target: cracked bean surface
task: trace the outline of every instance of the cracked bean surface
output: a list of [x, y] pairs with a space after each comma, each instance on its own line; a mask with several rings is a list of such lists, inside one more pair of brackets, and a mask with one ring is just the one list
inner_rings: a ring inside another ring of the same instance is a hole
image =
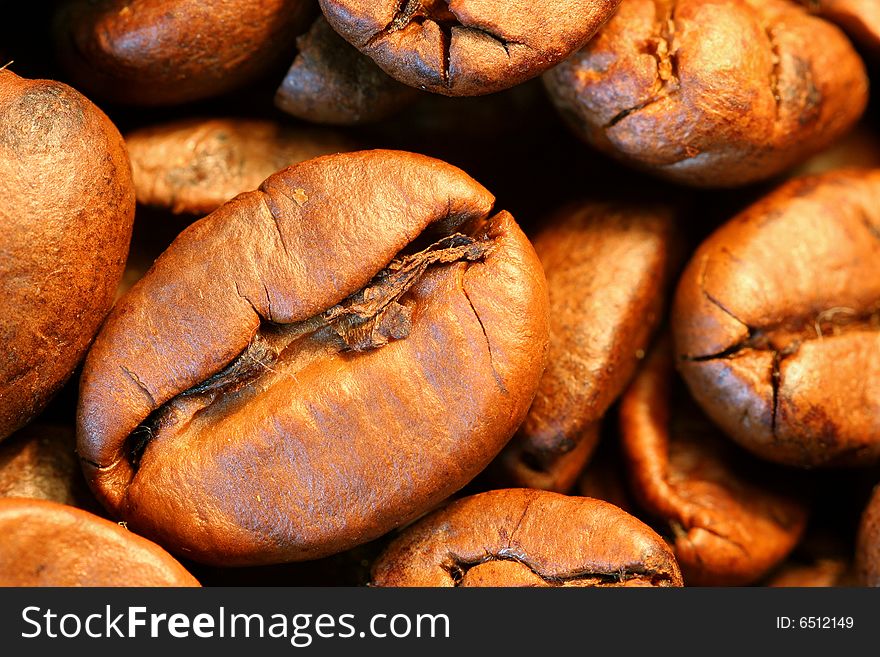
[[849, 170], [792, 180], [721, 227], [697, 249], [680, 280], [673, 307], [672, 322], [678, 366], [690, 390], [705, 412], [732, 438], [762, 458], [799, 467], [872, 464], [880, 457], [880, 171]]
[[451, 96], [467, 96], [487, 94], [513, 86], [540, 74], [583, 46], [612, 14], [620, 0], [423, 0], [321, 0], [321, 7], [331, 26], [352, 44], [371, 57], [391, 76], [412, 86]]
[[90, 353], [82, 377], [77, 439], [86, 474], [100, 500], [135, 530], [194, 560], [220, 564], [258, 564], [316, 558], [371, 540], [425, 512], [473, 479], [507, 442], [527, 411], [545, 363], [548, 331], [546, 280], [533, 249], [508, 212], [492, 213], [493, 196], [459, 169], [428, 157], [393, 151], [369, 151], [320, 157], [272, 175], [257, 191], [241, 195], [183, 232], [141, 281], [116, 305]]
[[698, 410], [676, 380], [669, 339], [662, 339], [654, 349], [620, 402], [621, 445], [628, 468], [631, 488], [645, 510], [664, 523], [686, 584], [690, 586], [748, 585], [755, 582], [786, 557], [798, 542], [805, 528], [808, 510], [804, 492], [798, 490], [789, 473], [753, 458], [728, 441]]
[[581, 587], [682, 586], [681, 575], [674, 556], [660, 537], [641, 521], [607, 502], [531, 489], [501, 489], [460, 499], [426, 517], [404, 531], [379, 558], [373, 566], [372, 583], [379, 586], [465, 587], [486, 586], [577, 586]]
[[625, 162], [677, 182], [706, 187], [731, 187], [770, 178], [828, 146], [855, 124], [867, 104], [868, 81], [864, 65], [843, 33], [835, 26], [784, 0], [624, 0], [613, 17], [587, 46], [545, 75], [545, 82], [555, 104], [574, 132], [599, 149]]

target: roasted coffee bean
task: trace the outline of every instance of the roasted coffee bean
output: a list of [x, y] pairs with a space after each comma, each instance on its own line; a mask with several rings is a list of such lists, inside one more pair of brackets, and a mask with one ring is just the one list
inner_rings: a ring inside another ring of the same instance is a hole
[[858, 583], [864, 586], [880, 587], [880, 485], [874, 491], [862, 516], [857, 538], [856, 557], [856, 567]]
[[150, 106], [171, 105], [212, 97], [242, 86], [275, 64], [292, 56], [295, 36], [305, 30], [314, 14], [314, 4], [309, 0], [224, 0], [209, 2], [198, 0], [70, 0], [59, 9], [56, 20], [59, 60], [66, 67], [76, 86], [102, 99], [121, 103]]
[[880, 4], [875, 0], [800, 0], [807, 8], [830, 21], [839, 25], [863, 48], [875, 56], [880, 55]]
[[307, 34], [297, 38], [298, 54], [275, 96], [275, 106], [296, 117], [316, 123], [336, 125], [353, 125], [378, 121], [392, 115], [416, 100], [418, 91], [393, 79], [385, 73], [368, 57], [361, 53], [331, 28], [324, 18], [319, 17]]
[[501, 449], [525, 416], [545, 364], [548, 335], [546, 280], [534, 250], [507, 211], [491, 215], [494, 197], [461, 170], [431, 158], [397, 151], [368, 151], [317, 158], [271, 176], [256, 192], [241, 195], [185, 230], [111, 313], [87, 359], [81, 381], [78, 444], [88, 478], [102, 502], [137, 531], [190, 558], [214, 564], [259, 564], [316, 558], [371, 540], [418, 516], [469, 482]]
[[733, 439], [765, 459], [802, 467], [868, 464], [880, 460], [880, 191], [880, 171], [844, 171], [790, 181], [717, 230], [696, 250], [679, 283], [672, 318], [679, 367], [692, 393], [707, 414]]
[[5, 349], [0, 361], [0, 441], [35, 417], [72, 374], [113, 302], [114, 291], [122, 274], [131, 233], [135, 203], [130, 167], [122, 137], [104, 114], [77, 91], [59, 82], [22, 79], [8, 69], [0, 71], [0, 223], [3, 227], [0, 243], [0, 343]]
[[200, 585], [174, 558], [157, 545], [130, 532], [118, 524], [76, 508], [42, 500], [0, 498], [0, 533], [3, 537], [0, 547], [0, 586], [150, 586], [194, 587]]
[[0, 497], [18, 497], [48, 500], [97, 512], [99, 507], [88, 489], [75, 450], [76, 442], [74, 428], [37, 422], [26, 427], [0, 444]]
[[513, 86], [538, 75], [567, 57], [585, 44], [613, 12], [620, 0], [464, 0], [320, 0], [321, 7], [330, 25], [351, 43], [371, 58], [391, 76], [411, 86], [450, 96], [470, 96], [491, 93]]
[[681, 575], [673, 555], [659, 536], [645, 524], [614, 506], [603, 501], [529, 489], [508, 489], [491, 491], [459, 500], [419, 521], [394, 541], [374, 565], [372, 583], [379, 586], [613, 586], [681, 586]]
[[709, 187], [735, 186], [772, 177], [832, 143], [849, 129], [863, 112], [867, 101], [867, 77], [861, 60], [838, 28], [786, 0], [624, 0], [615, 15], [586, 47], [544, 77], [555, 104], [576, 133], [594, 146], [626, 162], [680, 183]]
[[204, 215], [213, 211], [238, 194], [255, 188], [272, 174], [291, 165], [322, 155], [353, 150], [353, 142], [337, 133], [315, 128], [296, 128], [265, 120], [228, 119], [188, 119], [142, 129], [127, 135], [126, 142], [131, 159], [138, 202], [148, 205], [169, 208], [176, 213]]
[[620, 406], [621, 441], [629, 472], [630, 486], [642, 507], [659, 520], [663, 532], [669, 535], [686, 584], [700, 586], [743, 585], [757, 581], [788, 555], [800, 539], [806, 524], [808, 506], [803, 495], [781, 469], [758, 461], [732, 444], [699, 411], [675, 379], [671, 347], [664, 338], [655, 348], [623, 397]]
[[572, 205], [552, 216], [534, 238], [534, 245], [546, 273], [550, 298], [550, 352], [548, 365], [527, 418], [496, 464], [498, 480], [504, 485], [545, 488], [565, 493], [575, 482], [598, 442], [599, 420], [628, 383], [662, 315], [667, 285], [677, 256], [673, 211], [661, 205], [589, 202]]

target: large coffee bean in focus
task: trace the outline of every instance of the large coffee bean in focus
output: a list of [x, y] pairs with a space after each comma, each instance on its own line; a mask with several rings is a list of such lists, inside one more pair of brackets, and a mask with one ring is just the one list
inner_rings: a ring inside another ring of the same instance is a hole
[[460, 170], [432, 158], [395, 151], [369, 151], [316, 158], [273, 175], [256, 191], [239, 196], [185, 230], [113, 310], [88, 357], [82, 376], [77, 445], [90, 483], [104, 505], [136, 531], [189, 558], [215, 564], [255, 564], [318, 558], [371, 540], [427, 511], [474, 478], [508, 441], [529, 407], [546, 361], [548, 322], [546, 279], [532, 247], [507, 211], [492, 213], [493, 195]]

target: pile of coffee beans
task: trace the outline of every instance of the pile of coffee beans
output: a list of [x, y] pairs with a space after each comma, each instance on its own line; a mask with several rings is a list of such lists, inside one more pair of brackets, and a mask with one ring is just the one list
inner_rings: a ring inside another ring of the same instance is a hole
[[869, 0], [60, 0], [27, 6], [0, 26], [0, 333], [0, 585], [23, 586], [863, 586], [880, 586], [880, 361], [880, 124], [870, 106], [869, 79], [880, 79], [880, 2]]

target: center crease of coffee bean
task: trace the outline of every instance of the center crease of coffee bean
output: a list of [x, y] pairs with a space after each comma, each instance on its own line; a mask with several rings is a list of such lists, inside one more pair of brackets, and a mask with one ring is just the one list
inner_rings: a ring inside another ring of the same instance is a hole
[[137, 468], [148, 444], [162, 428], [182, 420], [174, 404], [191, 399], [198, 408], [190, 415], [190, 420], [203, 409], [253, 384], [262, 375], [269, 373], [280, 374], [273, 366], [287, 355], [297, 371], [320, 358], [343, 352], [362, 352], [380, 348], [392, 341], [406, 339], [411, 331], [412, 307], [402, 302], [402, 298], [431, 268], [454, 263], [469, 263], [483, 260], [493, 249], [492, 239], [478, 239], [456, 232], [438, 240], [416, 253], [399, 255], [362, 289], [320, 314], [295, 324], [283, 325], [263, 319], [260, 328], [244, 351], [229, 365], [203, 382], [182, 392], [151, 413], [129, 436], [128, 454], [133, 467]]

